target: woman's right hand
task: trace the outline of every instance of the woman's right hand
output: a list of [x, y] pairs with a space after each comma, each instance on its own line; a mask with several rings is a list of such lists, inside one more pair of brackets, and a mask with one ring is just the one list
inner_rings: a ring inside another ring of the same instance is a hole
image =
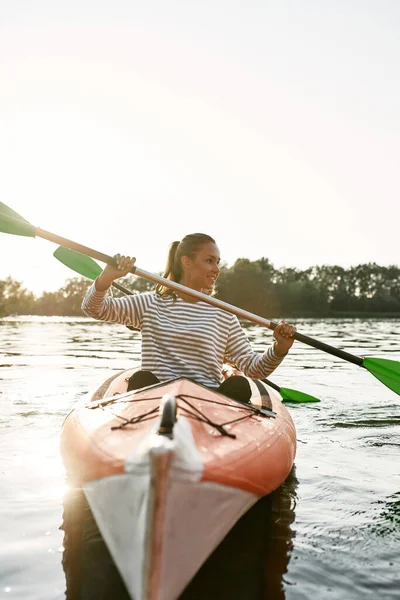
[[131, 271], [136, 261], [136, 258], [117, 254], [114, 257], [117, 265], [107, 265], [103, 271], [96, 280], [96, 289], [99, 291], [104, 291], [109, 288], [114, 280], [125, 276]]

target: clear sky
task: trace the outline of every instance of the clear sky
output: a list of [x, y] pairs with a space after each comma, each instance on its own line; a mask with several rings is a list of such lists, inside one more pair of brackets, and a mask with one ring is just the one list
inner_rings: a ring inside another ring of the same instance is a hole
[[[383, 265], [400, 263], [399, 225], [400, 187], [400, 2], [396, 0], [203, 0], [199, 2], [188, 0], [35, 0], [0, 1], [0, 199], [33, 224], [109, 254], [134, 254], [141, 269], [159, 271], [163, 268], [169, 243], [191, 232], [202, 231], [216, 237], [224, 261], [231, 265], [237, 257], [268, 258], [276, 265], [303, 268], [317, 264], [350, 265], [373, 261]], [[10, 275], [36, 293], [56, 289], [75, 274], [52, 257], [53, 243], [0, 234], [0, 280]]]

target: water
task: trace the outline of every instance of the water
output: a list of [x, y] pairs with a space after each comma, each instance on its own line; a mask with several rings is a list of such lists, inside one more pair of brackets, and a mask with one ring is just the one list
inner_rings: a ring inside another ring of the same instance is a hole
[[[370, 598], [391, 599], [400, 598], [400, 398], [362, 369], [296, 342], [289, 356], [270, 379], [279, 385], [307, 392], [322, 399], [320, 404], [294, 406], [290, 409], [297, 428], [298, 448], [294, 472], [282, 488], [256, 505], [237, 525], [203, 568], [184, 594], [183, 598], [258, 600], [262, 598], [295, 600], [318, 599], [346, 600]], [[64, 507], [75, 492], [68, 491], [58, 448], [60, 430], [64, 418], [76, 401], [114, 372], [134, 366], [139, 362], [140, 338], [122, 326], [98, 323], [87, 319], [41, 318], [0, 320], [0, 598], [35, 600], [64, 598], [66, 590], [62, 523]], [[299, 331], [356, 354], [382, 357], [400, 361], [400, 320], [305, 320], [296, 322]], [[68, 551], [76, 563], [96, 566], [97, 552], [71, 544], [70, 536]], [[270, 333], [251, 326], [247, 330], [255, 349], [262, 349], [271, 339]], [[123, 599], [124, 593], [115, 578], [112, 595], [106, 595], [104, 585], [87, 592], [87, 597]], [[70, 577], [68, 598], [73, 598], [73, 581]]]

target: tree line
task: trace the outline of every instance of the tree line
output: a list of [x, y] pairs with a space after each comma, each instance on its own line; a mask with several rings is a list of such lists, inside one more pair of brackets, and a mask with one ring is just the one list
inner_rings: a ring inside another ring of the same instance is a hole
[[[303, 270], [292, 268], [284, 268], [276, 269], [266, 257], [253, 261], [241, 257], [230, 267], [223, 265], [217, 284], [217, 297], [227, 302], [264, 317], [302, 317], [379, 316], [400, 316], [400, 266], [380, 266], [375, 263], [363, 264], [346, 269], [339, 266], [316, 266]], [[84, 278], [77, 277], [67, 280], [64, 286], [55, 292], [44, 292], [38, 298], [20, 283], [9, 276], [6, 280], [0, 280], [0, 318], [8, 315], [81, 316], [81, 305], [82, 299], [91, 282]], [[134, 293], [153, 290], [155, 285], [145, 280], [130, 275], [123, 281], [123, 285]], [[122, 295], [116, 291], [115, 296]]]

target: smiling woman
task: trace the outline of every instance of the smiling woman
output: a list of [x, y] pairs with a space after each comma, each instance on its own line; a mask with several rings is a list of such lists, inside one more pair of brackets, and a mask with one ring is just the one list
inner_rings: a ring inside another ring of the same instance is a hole
[[[254, 352], [236, 316], [191, 296], [183, 291], [173, 292], [166, 284], [158, 286], [155, 292], [145, 293], [115, 299], [104, 295], [115, 279], [126, 276], [132, 269], [136, 259], [116, 254], [116, 266], [107, 265], [86, 294], [82, 307], [87, 315], [100, 320], [119, 323], [141, 330], [142, 336], [141, 371], [134, 373], [129, 382], [128, 391], [181, 377], [185, 377], [232, 398], [248, 401], [251, 395], [251, 384], [245, 377], [235, 376], [223, 382], [223, 362], [233, 363], [249, 378], [264, 379], [278, 366], [293, 344], [295, 328], [282, 321], [274, 330], [275, 343], [263, 353]], [[181, 242], [173, 242], [170, 246], [164, 277], [193, 290], [212, 294], [219, 274], [220, 253], [215, 240], [206, 234], [196, 233], [185, 236]]]
[[[213, 295], [215, 283], [220, 271], [219, 267], [220, 261], [220, 252], [213, 238], [205, 234], [199, 233], [187, 235], [181, 242], [176, 241], [171, 244], [166, 267], [163, 276], [174, 281], [179, 282], [193, 289], [197, 289], [209, 295]], [[173, 294], [172, 290], [165, 286], [159, 285], [156, 289], [160, 295], [164, 295]], [[182, 294], [182, 298], [186, 301], [193, 302], [194, 300], [189, 296]]]

